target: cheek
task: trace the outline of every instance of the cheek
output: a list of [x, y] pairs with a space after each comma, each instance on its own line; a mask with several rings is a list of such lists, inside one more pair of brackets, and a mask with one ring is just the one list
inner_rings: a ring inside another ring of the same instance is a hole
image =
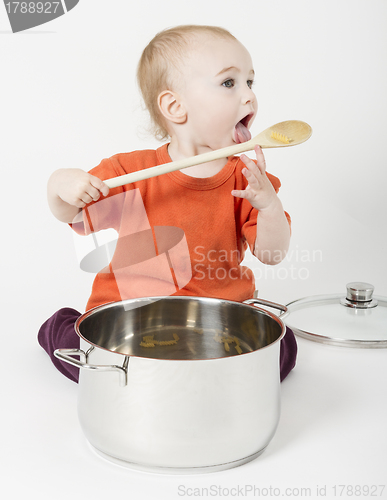
[[185, 102], [186, 108], [189, 115], [193, 116], [198, 117], [202, 116], [203, 117], [207, 116], [207, 114], [211, 114], [213, 106], [211, 96], [207, 93], [199, 91], [195, 89], [190, 94], [189, 98]]

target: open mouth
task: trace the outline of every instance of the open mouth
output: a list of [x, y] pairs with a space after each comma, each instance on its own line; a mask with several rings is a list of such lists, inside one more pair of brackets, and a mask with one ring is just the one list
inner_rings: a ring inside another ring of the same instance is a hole
[[248, 129], [249, 124], [254, 115], [253, 113], [249, 113], [237, 123], [234, 129], [234, 140], [236, 143], [240, 143], [245, 142], [251, 139], [251, 134], [249, 130]]

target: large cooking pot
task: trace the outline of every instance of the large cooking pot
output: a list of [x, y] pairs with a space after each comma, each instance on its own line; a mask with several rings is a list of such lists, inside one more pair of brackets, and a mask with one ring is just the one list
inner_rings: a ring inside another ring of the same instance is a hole
[[210, 472], [238, 466], [255, 458], [263, 452], [274, 435], [280, 416], [280, 384], [279, 363], [280, 341], [285, 333], [285, 326], [279, 317], [254, 305], [263, 304], [285, 311], [284, 306], [254, 298], [243, 303], [209, 298], [168, 296], [135, 299], [107, 304], [88, 311], [79, 318], [75, 327], [84, 350], [60, 349], [54, 352], [58, 358], [80, 368], [78, 409], [81, 426], [90, 444], [104, 457], [130, 467], [161, 472], [181, 473]]

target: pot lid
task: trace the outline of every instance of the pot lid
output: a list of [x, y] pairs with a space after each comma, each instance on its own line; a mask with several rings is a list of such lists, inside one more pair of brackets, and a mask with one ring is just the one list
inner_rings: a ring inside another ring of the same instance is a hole
[[374, 288], [371, 284], [360, 282], [352, 282], [347, 285], [347, 294], [319, 295], [296, 300], [287, 304], [287, 312], [281, 316], [286, 325], [293, 330], [296, 335], [307, 339], [326, 344], [366, 348], [387, 348], [387, 298], [373, 295]]

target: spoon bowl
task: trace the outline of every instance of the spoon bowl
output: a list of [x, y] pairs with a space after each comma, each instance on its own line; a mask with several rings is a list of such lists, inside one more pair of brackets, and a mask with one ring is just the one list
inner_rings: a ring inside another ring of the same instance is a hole
[[[295, 120], [288, 120], [290, 121], [285, 121], [275, 124], [263, 131], [250, 141], [254, 141], [253, 149], [257, 143], [263, 148], [273, 148], [297, 145], [302, 143], [309, 139], [312, 134], [312, 128], [306, 122]], [[277, 133], [289, 138], [289, 144], [272, 137], [272, 133], [276, 134]]]

